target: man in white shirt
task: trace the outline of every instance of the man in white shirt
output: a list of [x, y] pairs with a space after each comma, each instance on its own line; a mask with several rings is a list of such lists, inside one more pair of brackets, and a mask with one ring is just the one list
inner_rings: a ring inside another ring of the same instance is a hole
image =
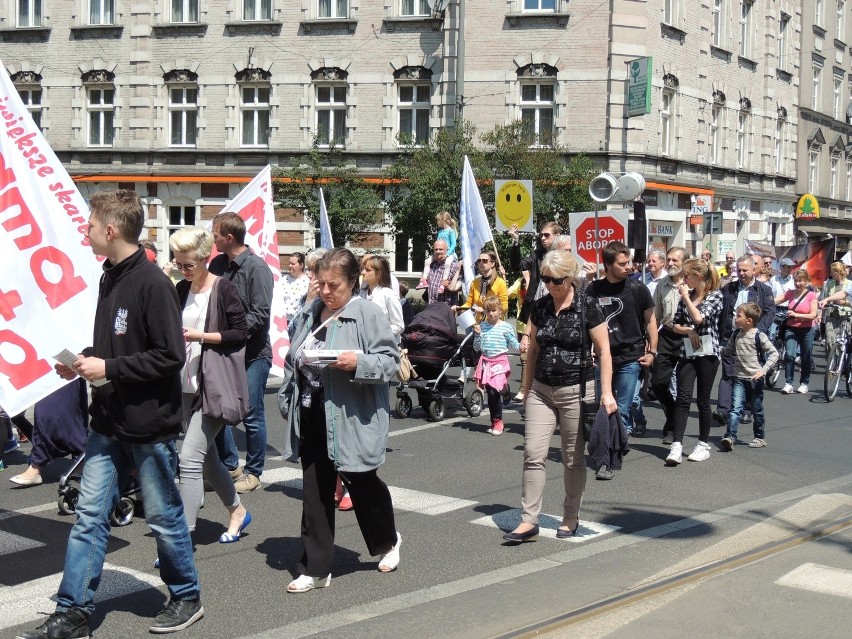
[[[772, 290], [773, 297], [777, 299], [781, 295], [787, 291], [795, 288], [794, 279], [792, 275], [792, 270], [796, 265], [792, 259], [785, 258], [780, 261], [780, 272], [770, 278], [769, 284]], [[788, 308], [788, 302], [785, 301], [776, 305], [776, 316], [780, 313], [786, 315]], [[778, 328], [777, 324], [773, 323], [769, 329], [769, 336], [774, 341]]]
[[666, 265], [666, 256], [664, 252], [660, 250], [652, 250], [648, 255], [646, 262], [646, 271], [644, 283], [645, 283], [653, 297], [656, 288], [659, 283], [667, 274], [665, 269]]

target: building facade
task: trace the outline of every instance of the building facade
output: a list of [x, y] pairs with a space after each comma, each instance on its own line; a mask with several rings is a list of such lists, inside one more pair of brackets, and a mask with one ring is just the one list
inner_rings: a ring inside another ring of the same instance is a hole
[[[779, 244], [793, 242], [792, 218], [802, 146], [798, 132], [803, 13], [793, 0], [611, 0], [241, 0], [5, 0], [0, 7], [0, 57], [54, 149], [84, 194], [105, 188], [131, 187], [148, 199], [150, 236], [164, 249], [170, 230], [211, 217], [265, 164], [289, 166], [313, 147], [336, 144], [364, 177], [377, 177], [395, 159], [401, 144], [415, 144], [462, 116], [482, 131], [520, 119], [527, 124], [531, 147], [555, 141], [591, 156], [604, 170], [640, 172], [648, 182], [645, 198], [654, 245], [683, 244], [696, 251], [710, 242], [692, 214], [704, 209], [722, 211], [725, 223], [710, 247], [715, 256], [749, 238]], [[652, 57], [651, 113], [627, 118], [624, 104], [628, 61]], [[281, 256], [313, 245], [314, 233], [298, 213], [278, 212]], [[390, 251], [404, 247], [380, 227], [370, 245]], [[402, 271], [414, 269], [411, 259], [395, 260]]]

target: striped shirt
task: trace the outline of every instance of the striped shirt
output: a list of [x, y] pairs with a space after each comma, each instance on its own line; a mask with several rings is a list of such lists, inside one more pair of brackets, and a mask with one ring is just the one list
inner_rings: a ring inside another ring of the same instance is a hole
[[481, 332], [474, 335], [474, 349], [480, 351], [487, 357], [494, 357], [501, 354], [507, 353], [509, 348], [517, 350], [520, 346], [514, 330], [511, 325], [504, 321], [499, 321], [495, 326], [483, 320], [480, 324]]

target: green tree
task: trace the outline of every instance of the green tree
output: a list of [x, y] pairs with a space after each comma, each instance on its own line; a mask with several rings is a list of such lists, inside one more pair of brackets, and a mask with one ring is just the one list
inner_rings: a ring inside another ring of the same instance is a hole
[[331, 233], [335, 246], [344, 246], [351, 242], [358, 243], [379, 224], [383, 224], [381, 197], [377, 189], [366, 183], [354, 167], [348, 164], [338, 148], [320, 149], [315, 145], [303, 161], [288, 168], [277, 167], [273, 174], [274, 199], [284, 207], [305, 210], [307, 218], [315, 227], [319, 227], [319, 187], [324, 191]]

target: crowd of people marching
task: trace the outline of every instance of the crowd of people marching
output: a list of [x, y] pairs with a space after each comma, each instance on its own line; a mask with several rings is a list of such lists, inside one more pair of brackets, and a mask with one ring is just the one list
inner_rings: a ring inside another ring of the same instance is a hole
[[[503, 407], [511, 371], [509, 353], [520, 352], [521, 387], [513, 399], [525, 408], [520, 522], [502, 535], [508, 546], [537, 540], [550, 441], [558, 428], [564, 472], [563, 514], [556, 538], [577, 536], [587, 473], [587, 444], [597, 480], [612, 479], [628, 449], [627, 438], [648, 434], [642, 403], [652, 397], [664, 410], [663, 442], [670, 446], [666, 466], [709, 460], [713, 422], [726, 427], [718, 449], [733, 451], [742, 423], [753, 423], [749, 449], [765, 448], [768, 440], [763, 409], [764, 379], [779, 362], [778, 344], [784, 343], [785, 394], [809, 392], [814, 340], [822, 323], [830, 341], [847, 318], [852, 287], [842, 263], [832, 265], [830, 281], [819, 292], [811, 286], [808, 272], [785, 258], [774, 274], [771, 261], [728, 253], [721, 268], [678, 247], [648, 254], [644, 276], [633, 267], [630, 248], [616, 241], [603, 248], [601, 276], [571, 253], [570, 239], [555, 222], [543, 224], [531, 253], [523, 257], [517, 229], [513, 228], [510, 267], [522, 275], [509, 286], [497, 255], [484, 246], [476, 261], [476, 278], [465, 288], [456, 254], [457, 225], [448, 213], [436, 218], [440, 231], [417, 287], [428, 302], [474, 313], [473, 338], [465, 359], [490, 408], [490, 435], [504, 434]], [[19, 489], [42, 484], [42, 469], [55, 458], [86, 456], [55, 612], [41, 626], [18, 637], [87, 637], [109, 536], [109, 517], [128, 481], [138, 484], [157, 549], [156, 563], [170, 599], [148, 630], [169, 634], [187, 627], [203, 617], [200, 582], [193, 555], [192, 535], [207, 485], [224, 505], [221, 544], [237, 543], [253, 520], [244, 496], [260, 487], [268, 439], [263, 401], [271, 364], [269, 333], [273, 278], [266, 264], [245, 243], [245, 225], [239, 216], [228, 212], [214, 219], [212, 233], [202, 228], [183, 228], [169, 238], [173, 259], [162, 269], [155, 265], [156, 248], [138, 244], [145, 216], [137, 193], [123, 190], [93, 194], [87, 235], [94, 253], [105, 258], [91, 345], [69, 366], [56, 364], [56, 372], [70, 383], [36, 404], [33, 424], [23, 415], [0, 415], [5, 453], [17, 449], [24, 436], [33, 442], [26, 470], [9, 478]], [[288, 275], [281, 280], [291, 343], [277, 403], [285, 423], [284, 458], [300, 462], [303, 471], [302, 556], [286, 591], [298, 594], [329, 585], [334, 571], [335, 509], [353, 509], [367, 548], [383, 574], [400, 566], [402, 537], [395, 523], [391, 493], [377, 473], [385, 460], [390, 414], [390, 390], [401, 364], [400, 338], [414, 314], [406, 285], [394, 277], [386, 257], [337, 248], [290, 255]], [[684, 450], [692, 401], [698, 408], [697, 437], [688, 455]], [[241, 422], [246, 432], [246, 462], [240, 466], [232, 429]], [[507, 322], [510, 297], [518, 300], [515, 322]], [[710, 397], [721, 367], [715, 411]]]

